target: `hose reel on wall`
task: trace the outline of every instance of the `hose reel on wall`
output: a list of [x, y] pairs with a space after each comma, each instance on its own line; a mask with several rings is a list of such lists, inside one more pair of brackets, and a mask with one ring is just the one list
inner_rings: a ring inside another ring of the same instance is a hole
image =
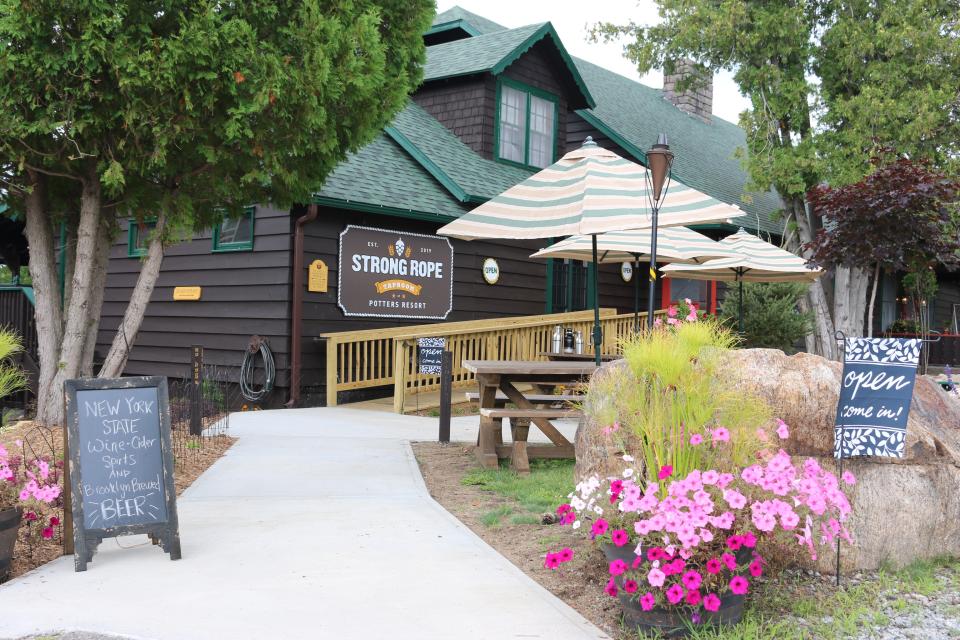
[[[267, 338], [254, 334], [250, 339], [249, 344], [244, 356], [240, 371], [239, 382], [241, 393], [245, 399], [251, 402], [258, 402], [273, 390], [276, 376], [275, 362]], [[262, 367], [264, 374], [264, 383], [259, 389], [255, 388], [256, 362], [258, 353], [262, 362]]]

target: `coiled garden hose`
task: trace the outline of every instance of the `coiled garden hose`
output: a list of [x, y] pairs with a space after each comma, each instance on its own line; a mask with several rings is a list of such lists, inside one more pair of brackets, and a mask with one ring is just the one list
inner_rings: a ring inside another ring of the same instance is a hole
[[[276, 372], [273, 355], [266, 338], [256, 335], [251, 337], [249, 346], [245, 353], [240, 372], [239, 382], [241, 393], [246, 400], [253, 402], [258, 402], [267, 394], [273, 390]], [[265, 379], [263, 386], [254, 390], [255, 360], [258, 353], [260, 354], [263, 364]]]

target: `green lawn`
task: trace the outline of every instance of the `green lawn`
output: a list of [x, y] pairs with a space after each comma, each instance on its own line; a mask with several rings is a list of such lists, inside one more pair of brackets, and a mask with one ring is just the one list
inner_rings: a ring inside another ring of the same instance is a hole
[[513, 504], [501, 506], [482, 515], [481, 520], [486, 526], [494, 527], [508, 522], [512, 524], [537, 524], [542, 514], [554, 511], [558, 505], [567, 502], [567, 496], [574, 488], [574, 460], [554, 460], [536, 459], [530, 461], [531, 473], [526, 476], [520, 476], [510, 469], [506, 460], [499, 469], [476, 469], [467, 473], [461, 480], [461, 484], [477, 486], [510, 499]]

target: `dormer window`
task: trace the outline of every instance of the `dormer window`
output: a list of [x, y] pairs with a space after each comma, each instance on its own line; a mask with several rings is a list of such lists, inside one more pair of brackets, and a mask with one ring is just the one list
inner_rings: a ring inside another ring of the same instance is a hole
[[534, 168], [544, 168], [555, 161], [558, 98], [552, 94], [518, 82], [500, 78], [498, 84], [498, 100], [496, 146], [495, 156], [500, 160]]

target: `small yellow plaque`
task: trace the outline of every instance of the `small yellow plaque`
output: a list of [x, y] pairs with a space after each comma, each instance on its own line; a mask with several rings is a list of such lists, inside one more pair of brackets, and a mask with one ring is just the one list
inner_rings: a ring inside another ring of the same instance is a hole
[[193, 301], [200, 300], [201, 296], [202, 288], [198, 286], [183, 286], [174, 288], [173, 297], [174, 301]]
[[308, 273], [308, 291], [313, 292], [327, 292], [328, 288], [328, 267], [324, 261], [318, 259], [313, 261], [309, 266]]

